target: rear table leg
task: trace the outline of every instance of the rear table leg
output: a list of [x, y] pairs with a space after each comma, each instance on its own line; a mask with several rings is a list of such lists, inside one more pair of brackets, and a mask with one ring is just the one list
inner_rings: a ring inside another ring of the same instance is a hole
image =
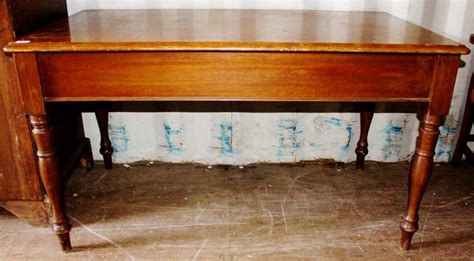
[[81, 163], [82, 167], [86, 168], [86, 171], [91, 172], [94, 166], [94, 161], [90, 141], [87, 137], [86, 140], [87, 144], [82, 156], [81, 161]]
[[112, 158], [113, 148], [111, 142], [109, 138], [108, 127], [108, 112], [104, 111], [97, 111], [95, 113], [99, 128], [101, 137], [100, 146], [100, 153], [103, 155], [105, 167], [106, 170], [112, 169], [113, 165], [112, 162]]
[[370, 103], [368, 104], [364, 104], [363, 110], [360, 112], [361, 128], [360, 133], [360, 137], [355, 151], [357, 156], [356, 165], [356, 169], [364, 169], [365, 157], [368, 153], [368, 135], [370, 127], [373, 117], [375, 104]]

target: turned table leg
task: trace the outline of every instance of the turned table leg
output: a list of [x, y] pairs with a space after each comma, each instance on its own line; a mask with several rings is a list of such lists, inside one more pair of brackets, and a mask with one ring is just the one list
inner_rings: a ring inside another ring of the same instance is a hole
[[360, 137], [356, 147], [355, 152], [357, 156], [356, 165], [356, 169], [364, 169], [365, 158], [368, 153], [368, 135], [371, 123], [373, 118], [374, 112], [374, 104], [368, 104], [364, 106], [364, 110], [360, 112], [360, 118], [361, 122], [360, 127]]
[[408, 186], [409, 188], [408, 203], [406, 212], [400, 225], [401, 231], [401, 247], [407, 251], [410, 247], [412, 238], [414, 234], [418, 229], [418, 213], [421, 201], [429, 180], [431, 173], [435, 148], [439, 134], [439, 127], [442, 123], [443, 117], [439, 116], [432, 116], [428, 114], [425, 114], [420, 124], [415, 153], [411, 166]]
[[50, 204], [52, 228], [58, 237], [63, 251], [71, 251], [71, 246], [69, 234], [71, 227], [67, 216], [65, 212], [64, 193], [63, 183], [59, 166], [59, 162], [57, 157], [53, 140], [52, 130], [47, 121], [46, 115], [30, 115], [30, 122], [32, 126], [32, 133], [37, 149], [38, 162], [40, 175]]
[[95, 113], [99, 128], [101, 137], [100, 146], [100, 152], [103, 156], [104, 160], [105, 169], [112, 169], [113, 164], [112, 163], [112, 158], [113, 148], [111, 142], [109, 138], [108, 127], [108, 112], [104, 111], [97, 111]]

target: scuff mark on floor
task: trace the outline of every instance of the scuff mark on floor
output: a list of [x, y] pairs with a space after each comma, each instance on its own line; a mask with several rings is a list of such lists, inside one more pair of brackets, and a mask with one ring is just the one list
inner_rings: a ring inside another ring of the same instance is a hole
[[200, 247], [194, 256], [192, 260], [193, 261], [197, 260], [197, 259], [199, 256], [201, 252], [208, 240], [209, 239], [205, 239], [202, 243]]
[[122, 246], [108, 238], [98, 233], [90, 228], [86, 226], [77, 219], [72, 216], [69, 215], [69, 219], [70, 218], [80, 225], [83, 228], [90, 233], [108, 242], [118, 249], [122, 252], [132, 260], [136, 260], [136, 258], [126, 251]]

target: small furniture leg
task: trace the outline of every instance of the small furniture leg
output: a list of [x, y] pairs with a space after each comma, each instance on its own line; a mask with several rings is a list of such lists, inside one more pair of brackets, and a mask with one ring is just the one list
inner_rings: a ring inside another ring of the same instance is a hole
[[471, 78], [470, 88], [469, 90], [462, 122], [458, 140], [451, 160], [451, 165], [458, 166], [462, 160], [463, 154], [469, 154], [470, 150], [467, 144], [469, 135], [471, 134], [472, 123], [474, 120], [473, 96], [472, 92], [474, 88], [474, 73]]
[[81, 163], [82, 167], [86, 168], [86, 171], [91, 172], [94, 166], [94, 162], [91, 145], [89, 139], [86, 139], [87, 144], [82, 156], [81, 161]]
[[371, 123], [373, 118], [374, 112], [374, 104], [364, 105], [364, 110], [360, 112], [361, 128], [360, 132], [360, 136], [355, 152], [357, 156], [356, 165], [356, 169], [360, 169], [363, 170], [365, 161], [365, 158], [368, 153], [368, 135]]
[[401, 230], [401, 247], [407, 251], [410, 247], [412, 238], [414, 234], [418, 229], [418, 213], [421, 201], [430, 177], [433, 163], [434, 150], [439, 136], [439, 126], [441, 125], [443, 116], [432, 116], [428, 114], [425, 114], [420, 124], [415, 153], [411, 166], [408, 187], [409, 191], [407, 209], [400, 226]]
[[104, 160], [105, 169], [112, 169], [113, 164], [112, 163], [112, 158], [113, 148], [111, 142], [109, 138], [108, 127], [108, 112], [104, 111], [97, 111], [95, 113], [99, 128], [101, 137], [100, 146], [100, 152], [103, 156]]
[[50, 204], [52, 228], [58, 237], [63, 251], [71, 251], [71, 246], [69, 234], [71, 227], [65, 211], [63, 183], [55, 148], [53, 140], [52, 130], [45, 115], [30, 115], [30, 122], [32, 126], [32, 134], [37, 148], [38, 164], [40, 175]]

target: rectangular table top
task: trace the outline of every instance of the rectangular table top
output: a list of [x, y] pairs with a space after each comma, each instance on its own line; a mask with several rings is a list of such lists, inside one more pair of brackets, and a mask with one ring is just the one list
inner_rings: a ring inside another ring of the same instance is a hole
[[454, 54], [466, 54], [470, 51], [465, 46], [418, 26], [385, 13], [367, 12], [269, 10], [166, 10], [89, 10], [81, 12], [23, 37], [4, 48], [8, 52], [45, 52], [68, 51], [184, 51], [188, 50], [221, 51], [274, 51], [307, 52], [354, 52], [399, 53]]

